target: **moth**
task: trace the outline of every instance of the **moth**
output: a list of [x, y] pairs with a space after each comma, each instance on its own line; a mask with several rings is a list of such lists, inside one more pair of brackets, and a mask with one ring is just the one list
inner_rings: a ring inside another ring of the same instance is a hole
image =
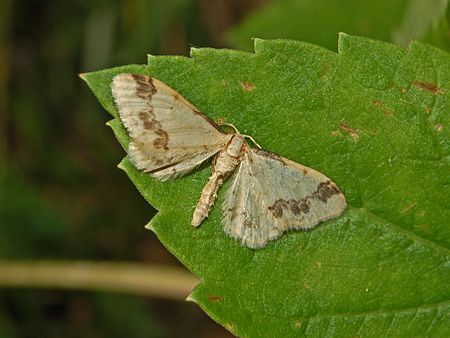
[[112, 92], [120, 117], [130, 136], [128, 152], [131, 161], [135, 167], [162, 181], [178, 178], [190, 172], [207, 160], [213, 157], [212, 173], [202, 192], [193, 214], [192, 225], [197, 228], [208, 215], [215, 202], [218, 191], [226, 179], [230, 179], [231, 183], [225, 194], [222, 206], [222, 221], [225, 233], [253, 249], [262, 248], [271, 240], [278, 238], [285, 232], [292, 229], [310, 229], [322, 222], [338, 216], [346, 209], [346, 199], [336, 184], [320, 172], [258, 147], [251, 147], [246, 141], [247, 136], [240, 134], [236, 129], [234, 133], [226, 133], [206, 115], [202, 113], [177, 92], [157, 79], [142, 75], [122, 73], [114, 77], [112, 83]]

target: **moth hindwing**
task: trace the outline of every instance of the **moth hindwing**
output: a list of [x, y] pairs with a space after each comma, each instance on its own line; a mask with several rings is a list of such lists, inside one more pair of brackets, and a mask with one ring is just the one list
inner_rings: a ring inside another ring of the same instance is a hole
[[333, 181], [319, 172], [277, 155], [263, 150], [248, 148], [238, 169], [233, 175], [231, 185], [226, 193], [223, 205], [223, 223], [225, 231], [232, 237], [240, 240], [246, 245], [252, 248], [260, 248], [265, 246], [269, 240], [277, 239], [285, 232], [292, 229], [311, 229], [321, 222], [339, 216], [346, 208], [345, 197]]

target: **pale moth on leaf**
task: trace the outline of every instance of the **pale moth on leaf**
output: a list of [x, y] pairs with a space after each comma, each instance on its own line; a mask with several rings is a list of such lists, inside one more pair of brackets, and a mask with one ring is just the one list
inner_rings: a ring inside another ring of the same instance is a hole
[[223, 214], [222, 223], [227, 234], [253, 249], [264, 247], [268, 241], [276, 239], [289, 229], [311, 229], [319, 223], [338, 216], [346, 209], [346, 199], [334, 182], [319, 172], [265, 150], [250, 147], [245, 141], [245, 137], [238, 132], [231, 134], [224, 133], [217, 125], [174, 90], [158, 80], [143, 75], [129, 74], [119, 74], [112, 79], [112, 92], [120, 118], [131, 136], [128, 151], [131, 162], [138, 168], [161, 180], [167, 180], [179, 177], [188, 173], [213, 156], [212, 173], [203, 191], [193, 214], [192, 225], [197, 228], [208, 215], [215, 202], [219, 188], [230, 175], [232, 182], [225, 195], [222, 207]]

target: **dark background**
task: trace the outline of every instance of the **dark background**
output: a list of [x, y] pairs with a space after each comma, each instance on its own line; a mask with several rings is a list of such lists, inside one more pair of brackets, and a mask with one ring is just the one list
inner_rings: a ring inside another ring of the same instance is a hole
[[[1, 0], [0, 8], [0, 259], [67, 259], [105, 261], [126, 261], [180, 265], [144, 226], [155, 212], [141, 197], [124, 173], [116, 168], [124, 153], [111, 131], [105, 124], [110, 118], [77, 74], [130, 63], [146, 63], [146, 53], [188, 55], [190, 46], [204, 46], [223, 47], [227, 45], [221, 38], [223, 32], [248, 12], [260, 5], [263, 1], [192, 1], [186, 0], [164, 1], [76, 1], [11, 1]], [[227, 331], [215, 323], [194, 304], [186, 302], [106, 293], [20, 289], [2, 289], [0, 293], [0, 337], [228, 337]]]
[[[283, 5], [265, 15], [273, 22], [263, 21], [260, 26], [250, 22], [252, 32], [264, 25], [267, 34], [255, 33], [255, 37], [285, 37], [301, 39], [333, 48], [339, 31], [387, 40], [400, 25], [408, 8], [408, 0], [379, 1], [387, 8], [359, 6], [360, 15], [351, 15], [356, 0], [296, 0], [107, 0], [93, 1], [73, 0], [0, 0], [0, 260], [8, 261], [35, 260], [57, 260], [124, 261], [182, 267], [144, 226], [155, 212], [141, 197], [124, 173], [115, 167], [125, 154], [105, 123], [111, 118], [76, 74], [132, 63], [146, 63], [146, 53], [188, 55], [190, 47], [229, 47], [244, 46], [250, 39], [240, 32], [241, 39], [227, 39], [225, 33], [250, 15], [276, 2], [288, 4], [283, 15]], [[195, 304], [161, 298], [124, 295], [105, 292], [71, 291], [25, 288], [0, 288], [0, 337], [231, 337], [229, 333], [210, 319]], [[444, 35], [428, 35], [440, 46], [450, 46], [447, 21], [442, 21]], [[403, 29], [403, 36], [409, 37], [407, 29]], [[340, 8], [347, 16], [338, 15]], [[310, 20], [297, 20], [298, 15]], [[308, 3], [315, 3], [308, 12]]]

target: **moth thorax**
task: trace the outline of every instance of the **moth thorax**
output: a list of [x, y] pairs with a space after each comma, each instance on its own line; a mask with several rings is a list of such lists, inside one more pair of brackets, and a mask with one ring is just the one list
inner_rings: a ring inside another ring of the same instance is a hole
[[229, 156], [236, 158], [238, 158], [244, 145], [244, 138], [239, 134], [235, 134], [227, 147], [226, 151]]
[[239, 134], [235, 134], [232, 138], [230, 142], [225, 149], [222, 150], [218, 155], [215, 161], [213, 175], [214, 173], [218, 176], [226, 177], [235, 170], [241, 159], [242, 150], [245, 145], [244, 138]]

